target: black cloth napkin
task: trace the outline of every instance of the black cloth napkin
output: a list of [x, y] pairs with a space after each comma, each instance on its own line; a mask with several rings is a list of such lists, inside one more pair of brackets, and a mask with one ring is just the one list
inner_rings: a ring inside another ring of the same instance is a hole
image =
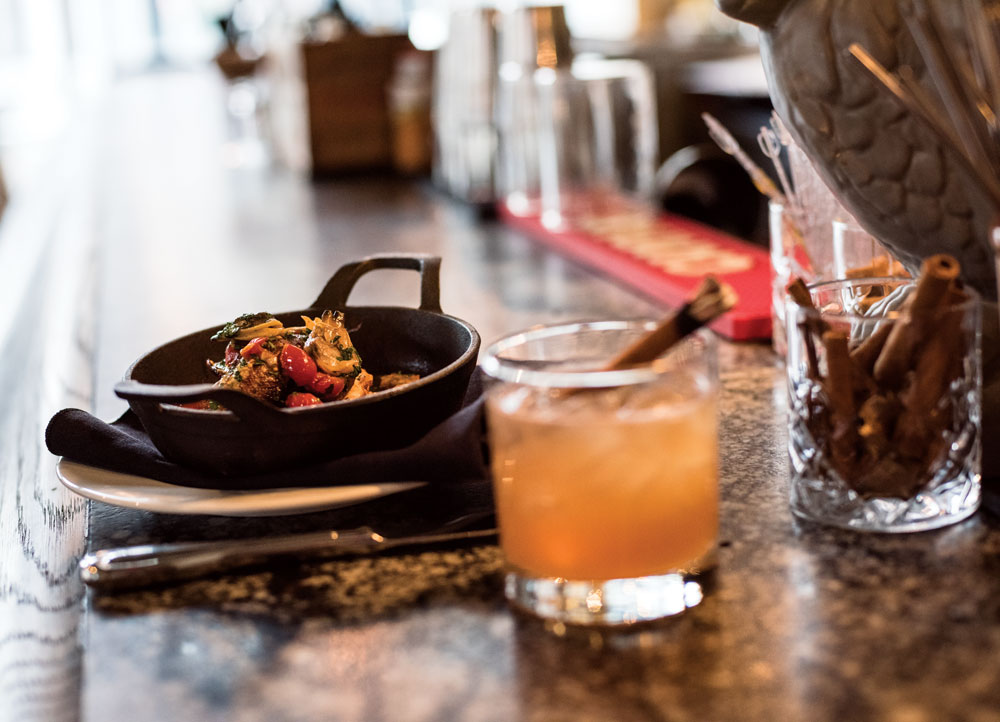
[[251, 475], [228, 477], [179, 465], [166, 460], [153, 444], [138, 418], [131, 410], [110, 424], [80, 409], [64, 409], [55, 414], [47, 426], [45, 437], [49, 451], [68, 460], [113, 471], [136, 475], [182, 486], [215, 489], [238, 490], [296, 487], [311, 487], [409, 481], [448, 483], [489, 479], [489, 474], [484, 429], [482, 376], [478, 368], [473, 376], [462, 408], [413, 444], [402, 449], [366, 453], [292, 469]]

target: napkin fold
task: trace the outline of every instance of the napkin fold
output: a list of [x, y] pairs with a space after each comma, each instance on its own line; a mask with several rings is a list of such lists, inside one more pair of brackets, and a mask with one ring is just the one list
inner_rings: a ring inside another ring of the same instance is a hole
[[481, 375], [478, 370], [473, 376], [462, 408], [411, 445], [397, 450], [376, 451], [290, 469], [251, 475], [228, 477], [183, 466], [166, 460], [153, 444], [137, 416], [130, 410], [113, 422], [107, 423], [81, 409], [69, 408], [56, 412], [46, 428], [45, 439], [49, 451], [68, 460], [112, 471], [135, 475], [183, 486], [213, 489], [238, 490], [345, 485], [407, 481], [450, 483], [489, 479]]

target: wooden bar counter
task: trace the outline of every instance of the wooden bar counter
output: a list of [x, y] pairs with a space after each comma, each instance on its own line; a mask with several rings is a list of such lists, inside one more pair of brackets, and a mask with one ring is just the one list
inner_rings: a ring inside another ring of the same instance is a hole
[[[371, 514], [406, 514], [407, 495], [315, 514], [260, 519], [176, 516], [122, 508], [82, 499], [61, 486], [41, 434], [54, 411], [76, 405], [110, 421], [126, 409], [111, 388], [133, 359], [164, 341], [249, 311], [297, 309], [310, 302], [339, 265], [379, 251], [428, 252], [442, 256], [442, 308], [476, 325], [485, 342], [534, 323], [597, 317], [658, 317], [666, 310], [413, 182], [353, 179], [316, 185], [282, 170], [226, 167], [223, 107], [216, 81], [199, 75], [168, 74], [121, 84], [94, 126], [90, 152], [61, 156], [73, 173], [38, 185], [51, 207], [15, 196], [0, 228], [0, 256], [7, 285], [0, 327], [0, 679], [0, 720], [194, 722], [216, 721], [477, 722], [586, 720], [983, 722], [1000, 718], [1000, 530], [986, 508], [964, 523], [941, 531], [901, 536], [861, 535], [799, 523], [788, 512], [783, 370], [767, 346], [722, 344], [721, 525], [716, 583], [700, 606], [664, 623], [607, 634], [554, 628], [509, 611], [502, 596], [502, 556], [493, 545], [271, 567], [153, 590], [115, 595], [86, 592], [77, 578], [76, 562], [86, 550], [144, 542], [235, 537], [357, 525]], [[416, 304], [416, 275], [395, 271], [362, 280], [351, 299], [358, 304]], [[440, 488], [435, 498], [444, 517], [455, 502]]]

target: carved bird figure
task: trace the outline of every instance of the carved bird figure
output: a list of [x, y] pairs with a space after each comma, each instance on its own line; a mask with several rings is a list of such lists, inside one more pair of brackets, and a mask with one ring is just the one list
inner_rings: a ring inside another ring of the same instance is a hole
[[[986, 298], [996, 299], [996, 275], [989, 234], [997, 218], [997, 207], [954, 152], [894, 97], [848, 52], [852, 43], [858, 43], [891, 72], [909, 65], [922, 87], [933, 88], [926, 67], [902, 13], [908, 12], [908, 0], [715, 0], [718, 8], [731, 17], [760, 27], [761, 51], [773, 104], [822, 177], [856, 219], [902, 261], [911, 273], [918, 271], [922, 259], [937, 253], [950, 253], [962, 263], [963, 279]], [[957, 41], [963, 3], [948, 0], [935, 6]]]

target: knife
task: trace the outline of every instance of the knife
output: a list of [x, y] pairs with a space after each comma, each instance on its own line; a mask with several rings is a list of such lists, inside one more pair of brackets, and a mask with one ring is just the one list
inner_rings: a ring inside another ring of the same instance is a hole
[[449, 531], [457, 526], [468, 526], [474, 517], [481, 519], [488, 515], [465, 515], [432, 532], [398, 537], [386, 537], [367, 526], [341, 531], [310, 532], [251, 539], [185, 542], [134, 546], [100, 550], [84, 555], [79, 564], [81, 579], [87, 585], [100, 590], [122, 590], [193, 579], [225, 571], [259, 565], [279, 556], [307, 557], [313, 559], [374, 554], [393, 549], [494, 540], [497, 534], [496, 527], [466, 531]]

